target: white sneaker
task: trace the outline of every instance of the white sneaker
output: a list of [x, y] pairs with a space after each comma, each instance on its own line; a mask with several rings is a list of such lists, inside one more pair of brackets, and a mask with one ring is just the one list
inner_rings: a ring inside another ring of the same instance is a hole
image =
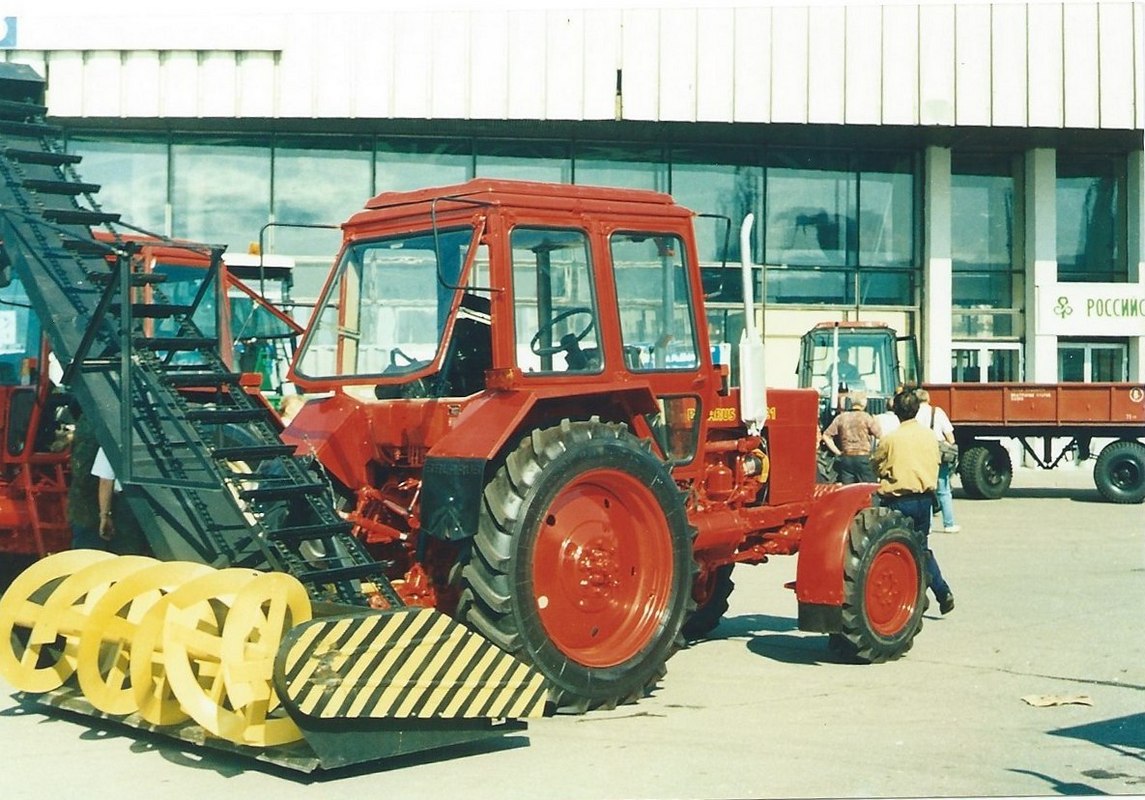
[[960, 532], [961, 526], [956, 524], [945, 528], [943, 530], [944, 533], [951, 533], [951, 534]]

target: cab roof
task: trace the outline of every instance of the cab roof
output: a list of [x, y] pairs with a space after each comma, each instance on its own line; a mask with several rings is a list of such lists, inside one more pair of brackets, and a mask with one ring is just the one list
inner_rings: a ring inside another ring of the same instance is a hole
[[456, 200], [465, 205], [474, 204], [595, 214], [638, 214], [678, 218], [692, 216], [693, 212], [677, 204], [669, 194], [649, 190], [482, 178], [459, 184], [404, 192], [387, 192], [379, 194], [367, 202], [364, 212], [404, 209], [404, 214], [409, 212], [409, 206], [437, 202], [451, 208], [450, 200]]

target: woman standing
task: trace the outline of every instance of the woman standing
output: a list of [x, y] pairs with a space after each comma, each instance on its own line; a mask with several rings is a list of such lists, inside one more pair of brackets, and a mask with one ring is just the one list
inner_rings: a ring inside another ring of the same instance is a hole
[[[948, 416], [942, 409], [931, 405], [928, 391], [920, 387], [916, 392], [920, 402], [919, 412], [916, 418], [921, 426], [932, 429], [937, 440], [955, 444], [955, 439], [953, 426]], [[952, 466], [944, 462], [940, 462], [937, 486], [935, 494], [942, 517], [943, 531], [947, 533], [957, 533], [962, 529], [955, 521], [953, 510], [951, 479]]]

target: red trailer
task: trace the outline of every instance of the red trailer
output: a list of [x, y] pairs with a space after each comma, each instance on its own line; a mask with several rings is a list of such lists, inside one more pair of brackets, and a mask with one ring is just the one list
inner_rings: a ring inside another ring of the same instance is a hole
[[1069, 452], [1084, 460], [1092, 455], [1094, 440], [1113, 440], [1101, 447], [1094, 469], [1095, 484], [1103, 497], [1114, 503], [1139, 503], [1145, 499], [1145, 385], [1125, 383], [1065, 383], [1061, 384], [1005, 383], [959, 384], [926, 385], [932, 404], [945, 409], [952, 420], [961, 454], [960, 475], [964, 490], [973, 497], [994, 498], [1002, 496], [1011, 484], [1012, 470], [1009, 454], [1001, 440], [1014, 438], [1039, 466], [1048, 470], [1057, 466]]

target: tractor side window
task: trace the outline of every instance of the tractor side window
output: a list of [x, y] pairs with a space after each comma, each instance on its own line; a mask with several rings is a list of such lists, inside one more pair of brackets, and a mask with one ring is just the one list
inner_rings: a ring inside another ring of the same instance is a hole
[[699, 412], [700, 406], [698, 398], [691, 396], [665, 396], [658, 398], [658, 411], [644, 415], [651, 430], [669, 461], [680, 464], [689, 462], [695, 456], [699, 429]]
[[644, 233], [616, 233], [611, 238], [610, 243], [621, 321], [621, 333], [627, 366], [634, 371], [695, 370], [700, 362], [693, 321], [691, 289], [685, 269], [683, 242], [675, 235]]
[[579, 372], [599, 372], [602, 368], [594, 287], [592, 282], [587, 238], [583, 231], [530, 228], [515, 228], [511, 235], [517, 362], [524, 373]]

